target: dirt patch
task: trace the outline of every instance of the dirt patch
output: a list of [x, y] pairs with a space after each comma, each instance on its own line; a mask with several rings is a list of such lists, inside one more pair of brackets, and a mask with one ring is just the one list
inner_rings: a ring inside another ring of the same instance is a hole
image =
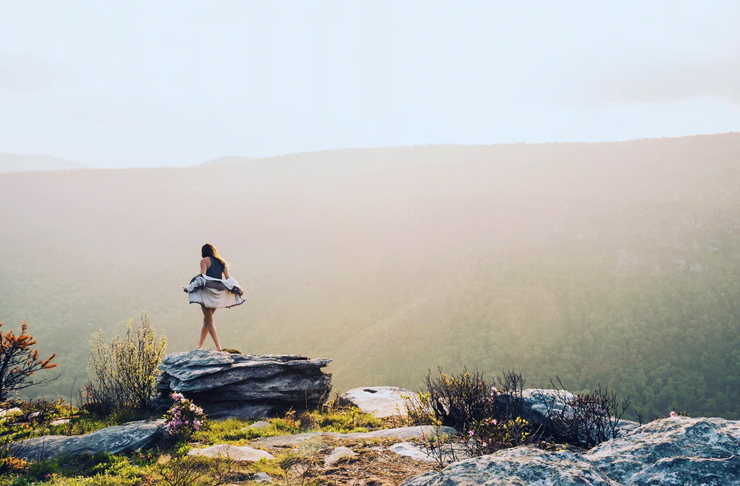
[[[413, 476], [435, 468], [434, 465], [414, 460], [387, 450], [387, 447], [398, 441], [386, 440], [363, 441], [357, 440], [342, 440], [326, 436], [318, 437], [296, 447], [282, 458], [281, 463], [287, 473], [288, 484], [308, 484], [370, 486], [394, 486]], [[334, 465], [326, 465], [324, 461], [334, 448], [341, 446], [350, 447], [358, 456], [342, 459]]]

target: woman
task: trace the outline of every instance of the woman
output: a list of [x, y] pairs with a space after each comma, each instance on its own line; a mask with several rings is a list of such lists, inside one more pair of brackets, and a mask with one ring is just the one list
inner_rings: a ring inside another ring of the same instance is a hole
[[200, 304], [204, 316], [198, 349], [202, 349], [207, 334], [210, 334], [218, 351], [222, 350], [218, 338], [214, 322], [213, 316], [217, 308], [228, 308], [243, 303], [243, 292], [236, 281], [230, 277], [226, 264], [213, 245], [207, 243], [201, 248], [200, 274], [193, 278], [189, 286], [183, 287], [184, 291], [189, 293], [190, 303], [196, 303]]

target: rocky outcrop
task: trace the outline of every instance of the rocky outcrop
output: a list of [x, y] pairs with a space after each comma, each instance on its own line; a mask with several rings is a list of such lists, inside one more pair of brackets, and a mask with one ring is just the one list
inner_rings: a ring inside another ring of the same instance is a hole
[[650, 485], [677, 486], [691, 485], [740, 486], [740, 422], [714, 418], [691, 418], [678, 417], [654, 421], [618, 438], [603, 443], [585, 453], [565, 452], [548, 452], [529, 446], [503, 450], [496, 453], [455, 463], [439, 472], [431, 472], [406, 480], [401, 486], [446, 486], [482, 484], [512, 485], [533, 484], [544, 486], [553, 485], [586, 484], [597, 486], [646, 486]]
[[403, 482], [401, 486], [468, 486], [483, 484], [513, 486], [528, 485], [547, 486], [564, 485], [619, 486], [619, 484], [598, 471], [592, 465], [577, 454], [565, 451], [554, 453], [549, 453], [533, 447], [519, 447], [500, 451], [494, 454], [455, 463], [438, 472], [429, 472]]
[[340, 405], [353, 406], [366, 413], [371, 414], [378, 418], [382, 418], [399, 415], [408, 415], [403, 397], [415, 394], [411, 391], [403, 388], [381, 386], [379, 387], [364, 387], [352, 389], [342, 394], [339, 398]]
[[236, 416], [243, 418], [254, 418], [290, 409], [300, 409], [317, 406], [323, 399], [327, 398], [331, 389], [331, 375], [321, 370], [332, 361], [328, 358], [314, 359], [293, 355], [242, 355], [201, 349], [167, 355], [160, 366], [161, 372], [159, 384], [160, 397], [163, 403], [172, 403], [167, 399], [172, 392], [177, 391], [201, 405], [212, 418], [219, 415]]
[[11, 450], [16, 457], [31, 461], [47, 459], [64, 455], [71, 455], [87, 453], [107, 452], [114, 454], [133, 451], [147, 446], [152, 443], [164, 433], [163, 419], [149, 422], [138, 422], [126, 425], [109, 427], [87, 434], [75, 436], [45, 436], [16, 442], [11, 445]]
[[653, 421], [622, 437], [605, 442], [590, 450], [586, 455], [589, 461], [610, 477], [625, 485], [660, 484], [666, 486], [712, 484], [727, 486], [740, 486], [740, 421], [729, 421], [718, 418], [699, 418], [675, 417]]

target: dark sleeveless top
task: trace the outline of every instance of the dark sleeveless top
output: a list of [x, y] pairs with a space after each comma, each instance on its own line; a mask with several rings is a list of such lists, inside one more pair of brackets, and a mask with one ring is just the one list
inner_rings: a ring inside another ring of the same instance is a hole
[[211, 264], [209, 268], [207, 269], [206, 276], [213, 277], [211, 278], [221, 279], [223, 272], [224, 268], [220, 261], [213, 257], [209, 257]]

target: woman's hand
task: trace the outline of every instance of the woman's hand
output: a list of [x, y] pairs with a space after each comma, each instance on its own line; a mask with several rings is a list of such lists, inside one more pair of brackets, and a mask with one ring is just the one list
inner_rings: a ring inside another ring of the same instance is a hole
[[183, 292], [188, 293], [187, 289], [186, 287], [182, 287], [183, 291]]

